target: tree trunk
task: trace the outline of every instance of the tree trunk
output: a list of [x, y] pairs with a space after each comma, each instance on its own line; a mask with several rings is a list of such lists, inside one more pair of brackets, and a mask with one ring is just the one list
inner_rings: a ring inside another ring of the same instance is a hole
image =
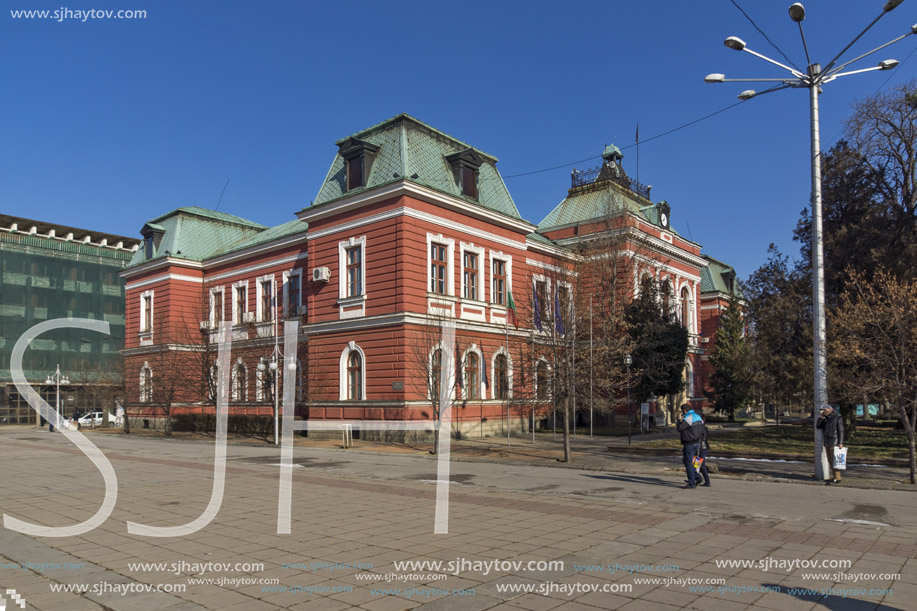
[[570, 436], [570, 421], [569, 406], [570, 398], [566, 396], [563, 401], [563, 437], [564, 453], [563, 462], [568, 463], [571, 459]]
[[917, 484], [917, 454], [915, 454], [915, 424], [917, 424], [917, 409], [912, 414], [910, 418], [907, 413], [903, 408], [899, 408], [899, 414], [908, 439], [909, 458], [910, 480], [910, 484]]
[[164, 436], [172, 436], [172, 425], [171, 410], [169, 409], [166, 413], [165, 425], [164, 430]]

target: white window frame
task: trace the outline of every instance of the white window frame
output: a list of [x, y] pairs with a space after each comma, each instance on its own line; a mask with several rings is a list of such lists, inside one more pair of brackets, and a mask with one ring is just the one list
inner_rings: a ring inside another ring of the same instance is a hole
[[[296, 316], [303, 313], [303, 293], [302, 270], [301, 268], [290, 270], [282, 273], [283, 291], [283, 309], [284, 317], [290, 317], [292, 305], [296, 308], [292, 310], [292, 316]], [[291, 277], [297, 277], [299, 280], [299, 303], [291, 304], [290, 301], [289, 283]]]
[[504, 400], [497, 397], [496, 390], [496, 370], [495, 366], [496, 360], [499, 355], [505, 355], [507, 360], [507, 383], [508, 387], [506, 400], [511, 400], [513, 397], [513, 362], [511, 357], [505, 347], [501, 345], [498, 349], [493, 352], [491, 359], [491, 367], [490, 371], [491, 383], [491, 399], [496, 400]]
[[248, 305], [250, 295], [248, 289], [249, 282], [247, 279], [236, 282], [232, 286], [232, 325], [239, 325], [243, 323], [243, 320], [238, 320], [238, 310], [236, 306], [238, 298], [238, 288], [245, 288], [246, 297], [244, 305], [244, 314], [248, 313], [249, 309]]
[[539, 364], [544, 363], [547, 368], [548, 379], [549, 381], [552, 374], [552, 370], [550, 362], [545, 357], [541, 356], [535, 360], [535, 368], [533, 372], [533, 379], [534, 397], [535, 401], [545, 401], [551, 399], [552, 390], [550, 380], [548, 384], [548, 389], [545, 398], [539, 398], [538, 391], [538, 368]]
[[225, 286], [212, 287], [209, 292], [210, 296], [210, 311], [209, 318], [211, 330], [219, 330], [219, 324], [222, 320], [217, 320], [215, 316], [217, 294], [219, 294], [219, 299], [222, 307], [223, 317], [225, 321]]
[[[532, 286], [532, 305], [531, 303], [533, 322], [533, 328], [535, 332], [546, 334], [550, 333], [553, 328], [553, 326], [545, 327], [546, 324], [553, 325], [553, 314], [552, 287], [551, 278], [538, 274], [531, 274]], [[540, 332], [534, 322], [537, 313], [535, 310], [534, 296], [537, 291], [537, 284], [540, 282], [544, 283], [545, 287], [544, 295], [547, 302], [543, 307], [545, 314], [545, 319], [540, 322], [543, 324]]]
[[341, 354], [339, 365], [339, 370], [340, 392], [339, 396], [341, 401], [356, 400], [348, 398], [348, 360], [351, 353], [355, 351], [360, 355], [362, 364], [361, 369], [361, 393], [362, 397], [359, 401], [365, 401], [367, 393], [366, 382], [366, 373], [367, 363], [365, 355], [362, 349], [354, 341], [350, 341]]
[[[247, 367], [240, 356], [233, 365], [230, 382], [230, 400], [243, 402], [247, 401], [248, 393], [248, 386]], [[241, 398], [237, 396], [237, 372], [241, 369], [243, 374], [242, 383], [242, 396]]]
[[[366, 235], [357, 238], [352, 237], [347, 240], [339, 242], [339, 297], [340, 301], [365, 299], [367, 295], [366, 278]], [[361, 247], [361, 293], [357, 295], [347, 296], [347, 250], [357, 246]]]
[[689, 358], [685, 360], [685, 388], [686, 398], [690, 400], [694, 397], [695, 388], [693, 372], [694, 374], [694, 367]]
[[[462, 370], [463, 392], [462, 400], [466, 399], [476, 401], [486, 400], [486, 385], [482, 371], [484, 363], [484, 356], [482, 350], [475, 344], [473, 344], [466, 349], [462, 355]], [[478, 371], [478, 387], [477, 397], [473, 398], [468, 398], [464, 390], [468, 388], [468, 379], [466, 363], [468, 354], [473, 353], [479, 358]]]
[[[454, 252], [455, 240], [451, 238], [447, 238], [440, 234], [434, 234], [427, 232], [426, 235], [426, 291], [429, 295], [450, 296], [455, 297], [454, 266]], [[434, 243], [446, 247], [446, 292], [442, 294], [431, 291], [430, 280], [430, 270], [432, 259], [431, 248]]]
[[[460, 253], [459, 257], [460, 263], [460, 298], [466, 301], [474, 301], [484, 303], [485, 285], [487, 281], [485, 249], [482, 247], [477, 247], [472, 243], [460, 242]], [[478, 263], [477, 274], [478, 278], [477, 287], [477, 294], [471, 297], [465, 297], [465, 253], [473, 253], [478, 259]]]
[[[147, 361], [146, 360], [140, 370], [139, 381], [139, 396], [138, 398], [140, 403], [153, 403], [153, 377], [152, 370]], [[144, 373], [148, 371], [149, 373], [149, 385], [145, 385]]]
[[[273, 274], [261, 276], [256, 279], [256, 318], [258, 322], [273, 322], [273, 317], [276, 313], [277, 296], [276, 287], [276, 281]], [[269, 313], [270, 317], [266, 317], [266, 314], [263, 310], [262, 298], [263, 294], [263, 284], [270, 282], [271, 292], [271, 307]]]
[[[152, 334], [153, 330], [153, 322], [155, 318], [154, 290], [148, 290], [141, 293], [140, 298], [140, 334]], [[145, 305], [146, 298], [150, 299], [149, 318], [147, 321], [147, 315]]]
[[[487, 273], [490, 296], [489, 303], [491, 307], [505, 310], [508, 306], [508, 296], [512, 289], [512, 255], [507, 255], [500, 251], [489, 250], [487, 259], [488, 267]], [[494, 301], [493, 280], [493, 264], [494, 260], [501, 260], [505, 262], [506, 266], [506, 282], [504, 303], [500, 304]]]
[[[570, 300], [569, 304], [571, 311], [566, 313], [567, 318], [564, 319], [564, 326], [565, 334], [571, 331], [567, 328], [570, 322], [574, 321], [574, 317], [569, 315], [572, 313], [574, 306], [574, 301], [573, 286], [570, 282], [562, 280], [557, 280], [555, 289], [558, 293], [557, 300], [557, 305], [560, 306], [561, 302], [559, 296], [560, 287], [565, 287], [568, 292]], [[551, 304], [552, 306], [550, 321], [552, 325], [556, 325], [555, 318], [555, 314], [553, 310], [554, 301], [552, 296]]]

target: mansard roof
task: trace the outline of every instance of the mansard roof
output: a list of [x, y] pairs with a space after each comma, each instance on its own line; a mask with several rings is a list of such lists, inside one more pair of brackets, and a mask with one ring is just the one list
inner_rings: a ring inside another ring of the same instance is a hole
[[700, 255], [708, 262], [707, 266], [701, 269], [701, 293], [713, 293], [717, 292], [732, 296], [741, 299], [744, 297], [734, 268], [721, 261], [713, 258], [708, 255]]
[[[516, 219], [523, 220], [496, 167], [497, 158], [471, 146], [406, 114], [401, 114], [335, 142], [337, 146], [342, 147], [355, 140], [378, 146], [365, 186], [346, 191], [346, 167], [344, 157], [338, 152], [312, 206], [319, 206], [351, 194], [402, 180], [407, 180]], [[464, 196], [449, 161], [456, 156], [480, 162], [478, 181], [478, 200]]]

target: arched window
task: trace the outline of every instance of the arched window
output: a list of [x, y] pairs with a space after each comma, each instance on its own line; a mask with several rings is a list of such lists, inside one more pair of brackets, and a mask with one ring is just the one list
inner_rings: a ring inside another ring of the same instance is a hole
[[464, 394], [466, 399], [478, 399], [480, 396], [480, 358], [476, 352], [470, 351], [466, 353], [465, 362], [465, 379]]
[[644, 273], [641, 278], [640, 283], [640, 287], [641, 295], [647, 293], [652, 289], [653, 283], [653, 278], [648, 273]]
[[494, 364], [494, 398], [499, 399], [509, 399], [508, 363], [507, 358], [505, 354], [499, 354], [495, 357]]
[[256, 391], [255, 401], [267, 401], [271, 399], [271, 390], [270, 392], [271, 378], [272, 374], [265, 363], [265, 371], [260, 370], [261, 365], [259, 363], [259, 368], [255, 371]]
[[363, 395], [362, 380], [363, 364], [361, 354], [354, 350], [350, 354], [347, 360], [347, 398], [351, 400], [363, 400]]
[[350, 341], [341, 354], [339, 369], [340, 392], [339, 396], [340, 400], [364, 400], [366, 396], [366, 360], [364, 352], [355, 342]]
[[139, 401], [142, 403], [151, 403], [153, 399], [152, 372], [147, 362], [146, 361], [140, 371], [139, 394]]
[[247, 400], [247, 369], [240, 358], [237, 362], [232, 371], [231, 390], [231, 400], [236, 401], [243, 401]]
[[683, 287], [681, 291], [681, 322], [684, 327], [689, 330], [691, 329], [690, 296], [689, 291], [687, 287]]
[[536, 398], [540, 400], [545, 400], [549, 398], [550, 394], [550, 388], [549, 367], [547, 362], [543, 360], [539, 360], [536, 365], [536, 376], [535, 380], [536, 388]]
[[430, 359], [430, 385], [429, 392], [431, 400], [438, 402], [440, 394], [441, 375], [442, 367], [442, 349], [436, 348], [432, 353]]

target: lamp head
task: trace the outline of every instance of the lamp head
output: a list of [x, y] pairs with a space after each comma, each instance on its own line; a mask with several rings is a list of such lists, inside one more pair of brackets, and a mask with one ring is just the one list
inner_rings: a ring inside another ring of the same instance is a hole
[[880, 70], [887, 70], [895, 68], [899, 65], [899, 61], [894, 59], [883, 60], [883, 61], [879, 62], [878, 66]]
[[65, 376], [64, 375], [61, 379], [61, 384], [66, 385], [68, 385], [70, 382], [69, 378]]
[[883, 7], [883, 12], [888, 12], [894, 9], [901, 4], [904, 0], [888, 0]]
[[53, 379], [49, 376], [45, 381], [45, 384], [50, 385], [55, 383]]
[[261, 372], [263, 372], [266, 370], [266, 366], [263, 357], [257, 366], [257, 370]]
[[750, 89], [741, 92], [738, 96], [738, 99], [743, 100], [747, 100], [752, 98], [756, 96], [756, 91]]
[[631, 354], [626, 354], [624, 358], [624, 362], [626, 366], [630, 367], [631, 366], [633, 362], [633, 358]]
[[287, 369], [290, 371], [296, 371], [297, 367], [295, 362], [290, 362], [289, 364], [288, 362]]
[[735, 36], [731, 36], [724, 40], [724, 45], [732, 49], [740, 51], [745, 49], [746, 45], [745, 41]]
[[270, 364], [270, 367], [271, 371], [276, 371], [277, 369], [277, 365], [276, 361], [272, 361]]
[[725, 75], [718, 73], [714, 73], [707, 75], [703, 80], [708, 83], [720, 83], [725, 81]]
[[805, 9], [802, 3], [797, 2], [789, 7], [789, 14], [792, 20], [793, 21], [798, 23], [803, 21], [805, 18]]

